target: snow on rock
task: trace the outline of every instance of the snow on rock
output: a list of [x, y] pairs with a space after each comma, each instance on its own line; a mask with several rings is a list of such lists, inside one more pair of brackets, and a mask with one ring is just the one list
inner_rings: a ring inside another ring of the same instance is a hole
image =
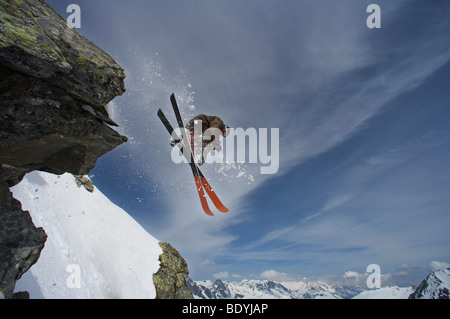
[[351, 298], [359, 292], [356, 288], [328, 284], [321, 282], [278, 282], [263, 280], [243, 280], [239, 282], [234, 282], [222, 281], [219, 279], [213, 283], [210, 281], [196, 281], [188, 280], [188, 284], [196, 299], [338, 299]]
[[196, 281], [188, 280], [188, 285], [196, 299], [311, 299], [406, 299], [410, 298], [435, 299], [448, 299], [450, 288], [450, 268], [444, 268], [432, 272], [416, 289], [411, 286], [407, 287], [389, 286], [371, 290], [363, 290], [363, 288], [354, 286], [347, 286], [335, 283], [328, 283], [320, 281], [312, 281], [305, 279], [300, 281], [278, 282], [263, 280], [243, 280], [239, 282], [229, 282], [218, 279], [214, 283], [208, 280], [204, 281]]
[[444, 268], [433, 272], [426, 277], [417, 288], [409, 297], [411, 299], [450, 299], [450, 268]]
[[[132, 218], [123, 210], [114, 204], [96, 188], [92, 193], [77, 185], [74, 176], [70, 174], [59, 176], [41, 172], [33, 172], [26, 175], [21, 183], [11, 188], [14, 197], [20, 201], [24, 210], [28, 210], [36, 226], [43, 227], [48, 235], [47, 241], [38, 261], [30, 270], [44, 298], [155, 298], [156, 294], [152, 275], [158, 271], [160, 264], [158, 259], [162, 251], [158, 241], [148, 233]], [[21, 283], [22, 288], [28, 284]]]
[[288, 299], [289, 291], [282, 284], [271, 281], [249, 280], [243, 280], [242, 282], [229, 283], [229, 288], [232, 295], [237, 296], [244, 299], [284, 299]]
[[401, 287], [393, 286], [391, 287], [383, 287], [378, 289], [365, 291], [352, 298], [353, 299], [408, 299], [409, 295], [414, 291], [414, 287]]

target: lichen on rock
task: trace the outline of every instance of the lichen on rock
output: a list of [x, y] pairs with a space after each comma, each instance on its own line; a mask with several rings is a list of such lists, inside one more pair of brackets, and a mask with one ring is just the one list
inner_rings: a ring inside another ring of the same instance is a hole
[[155, 299], [193, 299], [192, 291], [191, 293], [186, 282], [189, 274], [188, 266], [186, 261], [179, 253], [179, 252], [168, 243], [159, 243], [163, 251], [159, 258], [160, 262], [160, 269], [153, 275], [153, 279], [157, 294]]
[[125, 89], [123, 82], [125, 75], [123, 69], [107, 54], [91, 42], [86, 39], [76, 30], [68, 27], [66, 21], [43, 0], [26, 0], [20, 1], [0, 0], [0, 23], [2, 32], [0, 34], [0, 60], [11, 68], [31, 76], [43, 79], [55, 86], [61, 87], [75, 97], [97, 108], [99, 112], [105, 113], [104, 106], [113, 98], [124, 93]]
[[87, 174], [95, 165], [96, 159], [126, 141], [126, 137], [122, 136], [107, 125], [118, 125], [109, 118], [105, 107], [112, 99], [125, 91], [124, 82], [125, 75], [123, 70], [111, 57], [85, 38], [77, 31], [68, 27], [66, 21], [43, 0], [0, 0], [0, 71], [1, 75], [0, 84], [0, 162], [17, 168], [33, 170], [38, 169], [57, 174], [68, 172], [79, 175]]
[[25, 174], [34, 170], [40, 170], [56, 174], [71, 173], [77, 175], [86, 175], [93, 169], [98, 158], [126, 141], [126, 137], [121, 135], [109, 126], [118, 126], [109, 116], [105, 107], [111, 100], [125, 92], [124, 80], [125, 76], [124, 70], [106, 53], [75, 30], [68, 27], [66, 20], [43, 0], [0, 0], [0, 211], [0, 292], [7, 298], [12, 298], [15, 283], [38, 259], [46, 239], [44, 229], [35, 227], [28, 213], [21, 210], [21, 204], [13, 198], [9, 188], [19, 183]]
[[95, 187], [93, 183], [89, 178], [89, 177], [82, 175], [74, 175], [77, 186], [79, 187], [83, 186], [86, 190], [92, 193], [94, 191]]

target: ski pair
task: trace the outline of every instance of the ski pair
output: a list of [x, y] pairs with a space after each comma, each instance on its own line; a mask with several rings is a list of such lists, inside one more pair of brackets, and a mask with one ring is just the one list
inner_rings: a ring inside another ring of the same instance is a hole
[[[186, 158], [189, 164], [193, 174], [197, 190], [200, 198], [201, 204], [203, 209], [207, 215], [214, 216], [208, 205], [204, 189], [216, 207], [219, 211], [225, 213], [229, 211], [222, 203], [217, 196], [199, 168], [194, 161], [194, 158], [192, 152], [184, 152], [183, 148], [180, 144], [181, 140], [178, 135], [174, 131], [174, 129], [160, 108], [157, 113], [160, 119], [177, 145], [179, 146], [181, 151]], [[175, 96], [173, 93], [170, 98], [173, 109], [181, 132], [185, 131], [184, 125]], [[190, 149], [190, 145], [185, 146]]]

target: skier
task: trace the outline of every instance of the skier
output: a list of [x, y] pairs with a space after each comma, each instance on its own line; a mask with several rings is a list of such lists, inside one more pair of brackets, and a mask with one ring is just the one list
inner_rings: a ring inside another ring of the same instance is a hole
[[[202, 207], [204, 211], [207, 215], [214, 216], [208, 205], [205, 194], [205, 190], [208, 195], [218, 210], [223, 213], [228, 212], [228, 209], [224, 206], [215, 193], [198, 167], [194, 162], [190, 161], [189, 164], [192, 171]], [[173, 146], [177, 145], [182, 151], [183, 147], [179, 144], [180, 138], [160, 108], [157, 113], [161, 121], [169, 133], [175, 140], [170, 143]], [[174, 93], [170, 98], [180, 130], [185, 128]], [[230, 128], [223, 124], [222, 120], [216, 121], [212, 119], [214, 123], [207, 124], [206, 127], [215, 128], [216, 123], [222, 123], [220, 126], [223, 130], [212, 134], [219, 137], [221, 132], [225, 138], [230, 132]], [[200, 119], [193, 118], [192, 120], [194, 124], [193, 130], [195, 131], [197, 126], [197, 130], [200, 131], [200, 126], [195, 124], [195, 121], [199, 121]], [[207, 128], [204, 132], [208, 132]], [[204, 118], [208, 120], [208, 117]]]
[[[196, 146], [202, 146], [202, 156], [199, 165], [203, 164], [209, 152], [213, 150], [220, 152], [222, 149], [219, 138], [216, 138], [219, 132], [224, 138], [229, 135], [230, 131], [230, 127], [224, 124], [224, 122], [219, 117], [215, 116], [211, 116], [200, 114], [189, 121], [186, 127], [188, 134], [188, 138], [193, 149], [195, 145]], [[197, 132], [194, 130], [199, 129], [200, 127], [201, 131]]]

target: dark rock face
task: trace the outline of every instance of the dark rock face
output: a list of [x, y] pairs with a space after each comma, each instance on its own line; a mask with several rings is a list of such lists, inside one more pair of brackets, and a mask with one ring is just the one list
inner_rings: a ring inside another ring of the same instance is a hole
[[76, 31], [67, 27], [66, 21], [43, 0], [0, 0], [0, 187], [0, 290], [6, 298], [12, 298], [15, 281], [37, 261], [46, 239], [45, 231], [34, 226], [28, 212], [23, 212], [20, 203], [13, 198], [9, 188], [17, 184], [28, 171], [40, 170], [56, 174], [71, 173], [77, 175], [89, 174], [99, 157], [128, 140], [107, 125], [117, 125], [109, 117], [105, 107], [113, 98], [124, 93], [124, 71], [111, 57]]
[[189, 272], [187, 263], [186, 262], [176, 249], [174, 249], [169, 243], [159, 243], [164, 253], [160, 255], [160, 269], [153, 275], [153, 279], [157, 294], [155, 299], [193, 299], [192, 293], [188, 287], [187, 280]]
[[125, 77], [122, 69], [115, 63], [113, 59], [74, 30], [67, 27], [66, 21], [42, 0], [7, 1], [0, 0], [0, 22], [2, 30], [0, 37], [0, 116], [0, 163], [22, 170], [33, 170], [37, 169], [58, 174], [68, 172], [79, 175], [87, 174], [94, 166], [97, 158], [124, 142], [126, 138], [120, 135], [105, 124], [116, 125], [109, 118], [104, 106], [112, 99], [125, 91], [123, 81]]
[[74, 175], [77, 186], [79, 187], [83, 186], [86, 190], [92, 193], [94, 191], [95, 187], [91, 180], [86, 176], [80, 175]]
[[[75, 30], [67, 27], [67, 22], [43, 0], [1, 0], [0, 4], [1, 10], [0, 18], [2, 33], [0, 40], [0, 58], [6, 63], [8, 67], [27, 75], [44, 80], [51, 85], [61, 88], [77, 99], [94, 107], [99, 111], [103, 112], [103, 106], [115, 97], [124, 93], [125, 89], [123, 83], [125, 76], [121, 67], [116, 64], [114, 60], [94, 44], [90, 42]], [[107, 117], [107, 113], [103, 113]]]
[[450, 268], [447, 268], [432, 272], [424, 279], [416, 289], [409, 297], [408, 299], [450, 299]]
[[0, 192], [0, 283], [0, 290], [6, 298], [12, 298], [16, 280], [32, 266], [38, 259], [43, 248], [47, 236], [42, 228], [36, 228], [33, 223], [29, 214], [22, 211], [20, 202], [13, 198], [9, 192], [5, 192], [3, 188]]

